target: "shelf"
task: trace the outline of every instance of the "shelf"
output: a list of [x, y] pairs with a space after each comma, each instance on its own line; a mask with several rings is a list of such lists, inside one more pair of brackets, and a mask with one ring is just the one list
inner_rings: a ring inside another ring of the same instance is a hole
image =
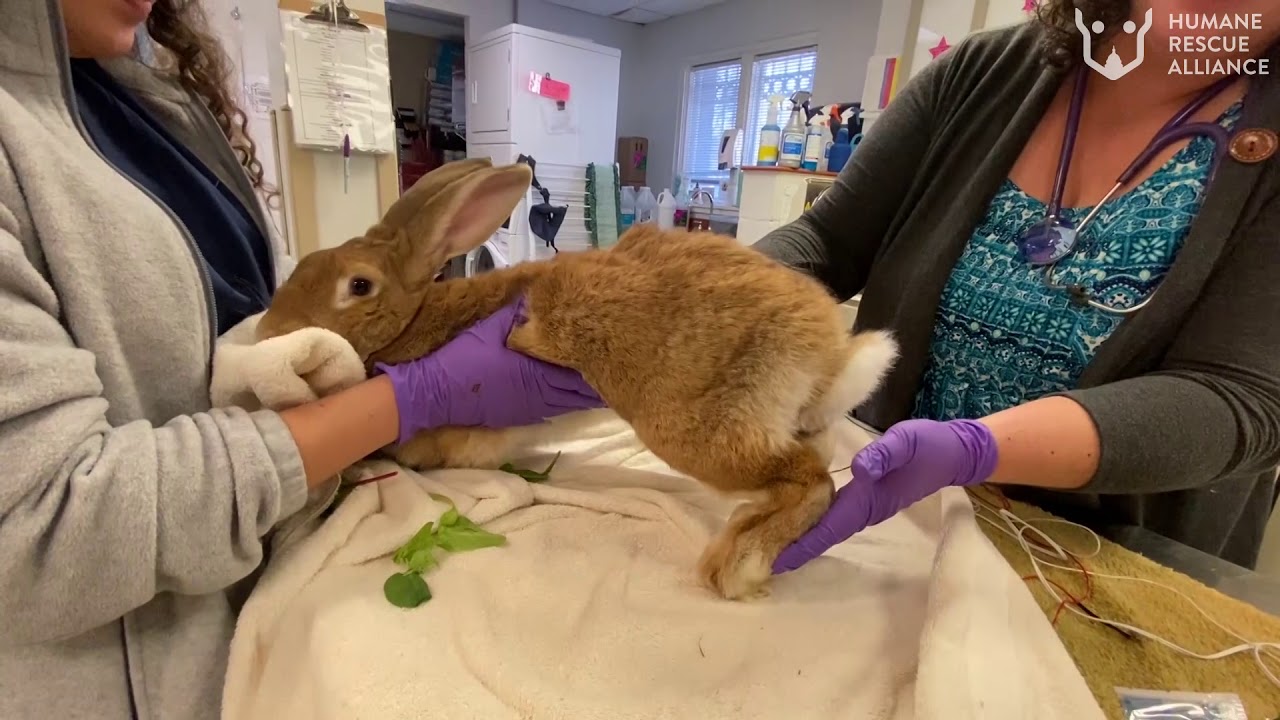
[[744, 172], [775, 173], [785, 173], [818, 177], [824, 177], [833, 178], [839, 175], [833, 172], [820, 172], [784, 167], [758, 166], [745, 166], [740, 169]]

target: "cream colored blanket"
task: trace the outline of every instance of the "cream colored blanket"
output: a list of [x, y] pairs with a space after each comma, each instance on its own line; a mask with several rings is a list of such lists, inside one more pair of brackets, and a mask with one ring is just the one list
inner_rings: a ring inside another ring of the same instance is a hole
[[[944, 492], [857, 536], [798, 571], [776, 578], [771, 598], [747, 604], [721, 601], [695, 583], [693, 568], [701, 548], [732, 505], [670, 469], [641, 447], [627, 425], [606, 411], [597, 411], [598, 422], [554, 447], [563, 453], [548, 483], [534, 484], [500, 471], [444, 470], [418, 474], [381, 461], [365, 465], [365, 477], [396, 471], [395, 477], [355, 489], [323, 523], [304, 523], [277, 551], [243, 611], [233, 643], [224, 697], [224, 717], [233, 720], [314, 718], [569, 719], [578, 720], [883, 718], [1090, 719], [1103, 717], [1088, 688], [1026, 588], [980, 532], [967, 497], [959, 490]], [[430, 494], [449, 496], [463, 514], [508, 538], [507, 546], [443, 556], [441, 566], [425, 575], [435, 597], [415, 610], [395, 608], [383, 598], [382, 582], [397, 569], [389, 556], [417, 530], [448, 508]], [[541, 468], [553, 454], [535, 447], [521, 463]], [[842, 458], [866, 439], [850, 424]], [[228, 378], [222, 388], [251, 384]], [[292, 365], [263, 360], [264, 369]], [[280, 349], [294, 358], [317, 355]]]

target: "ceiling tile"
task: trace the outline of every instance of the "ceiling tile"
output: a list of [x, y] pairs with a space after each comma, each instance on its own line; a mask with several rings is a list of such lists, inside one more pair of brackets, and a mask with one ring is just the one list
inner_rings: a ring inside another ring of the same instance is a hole
[[647, 24], [666, 19], [669, 15], [638, 8], [633, 8], [613, 16], [619, 20], [641, 24]]
[[597, 15], [610, 16], [624, 11], [638, 4], [640, 0], [547, 0], [553, 4]]

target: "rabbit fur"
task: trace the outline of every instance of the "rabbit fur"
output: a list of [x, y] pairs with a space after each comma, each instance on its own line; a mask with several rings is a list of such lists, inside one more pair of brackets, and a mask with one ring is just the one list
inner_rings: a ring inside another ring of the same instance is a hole
[[[523, 295], [527, 317], [509, 333], [508, 347], [577, 370], [655, 455], [672, 467], [718, 490], [744, 499], [698, 561], [701, 580], [725, 599], [749, 599], [766, 594], [772, 563], [783, 549], [814, 525], [832, 502], [834, 487], [828, 469], [834, 451], [830, 427], [873, 392], [898, 355], [895, 341], [884, 331], [850, 334], [833, 299], [818, 282], [724, 236], [636, 226], [609, 249], [559, 254], [550, 260], [523, 263], [470, 278], [436, 281], [440, 266], [488, 240], [526, 195], [533, 175], [525, 164], [495, 167], [488, 160], [470, 159], [447, 164], [420, 178], [365, 235], [303, 257], [257, 326], [260, 340], [315, 325], [346, 338], [367, 365], [406, 362], [436, 350], [461, 331]], [[422, 432], [390, 453], [410, 467], [498, 467], [517, 447], [541, 441], [590, 411], [534, 426], [504, 430], [452, 427]]]

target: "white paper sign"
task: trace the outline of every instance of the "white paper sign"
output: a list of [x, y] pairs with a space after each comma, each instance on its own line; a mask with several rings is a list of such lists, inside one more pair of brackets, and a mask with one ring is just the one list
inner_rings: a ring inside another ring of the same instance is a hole
[[352, 27], [305, 19], [303, 13], [281, 10], [280, 18], [284, 40], [289, 106], [292, 111], [295, 141], [299, 145], [338, 150], [345, 135], [349, 135], [353, 150], [358, 152], [395, 153], [396, 143], [387, 56], [386, 30], [375, 27]]

